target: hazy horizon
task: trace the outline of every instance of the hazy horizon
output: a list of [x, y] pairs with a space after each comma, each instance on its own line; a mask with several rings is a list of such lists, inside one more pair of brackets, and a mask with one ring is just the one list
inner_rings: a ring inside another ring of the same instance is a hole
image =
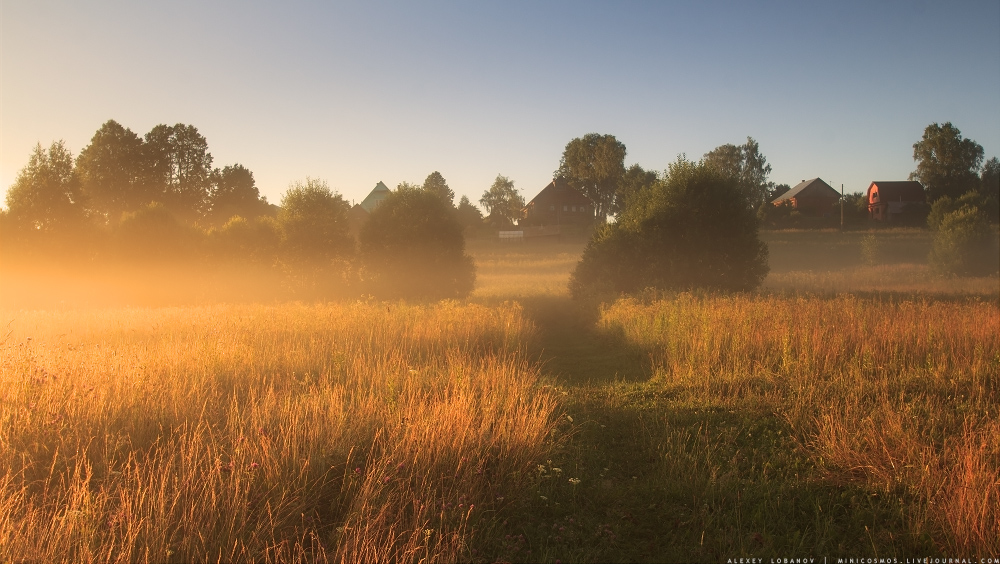
[[871, 180], [903, 180], [915, 167], [911, 149], [929, 123], [949, 121], [984, 147], [986, 158], [1000, 155], [1000, 2], [803, 5], [788, 3], [739, 4], [717, 3], [522, 3], [493, 6], [435, 3], [431, 5], [342, 3], [334, 7], [305, 2], [278, 6], [221, 2], [154, 5], [4, 1], [0, 6], [0, 188], [4, 195], [36, 145], [63, 139], [75, 157], [104, 122], [112, 118], [142, 136], [157, 123], [194, 125], [206, 137], [217, 168], [238, 162], [253, 171], [261, 193], [276, 204], [290, 183], [308, 176], [325, 180], [349, 201], [360, 201], [380, 180], [391, 188], [404, 181], [421, 183], [430, 171], [440, 171], [456, 194], [476, 202], [498, 174], [508, 176], [528, 199], [549, 182], [567, 141], [590, 132], [613, 134], [629, 148], [625, 163], [661, 171], [682, 152], [695, 159], [719, 145], [755, 138], [773, 169], [770, 180], [791, 185], [814, 176], [848, 192], [864, 190]]

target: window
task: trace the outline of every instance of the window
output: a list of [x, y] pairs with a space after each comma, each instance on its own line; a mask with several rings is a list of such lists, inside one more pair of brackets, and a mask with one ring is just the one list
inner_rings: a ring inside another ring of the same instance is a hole
[[577, 211], [577, 207], [575, 206], [576, 205], [572, 206], [572, 211], [575, 212]]
[[563, 207], [563, 211], [565, 212], [568, 211], [569, 206], [568, 205], [564, 205]]
[[552, 212], [556, 211], [556, 207], [553, 205], [551, 205], [550, 208], [550, 212]]

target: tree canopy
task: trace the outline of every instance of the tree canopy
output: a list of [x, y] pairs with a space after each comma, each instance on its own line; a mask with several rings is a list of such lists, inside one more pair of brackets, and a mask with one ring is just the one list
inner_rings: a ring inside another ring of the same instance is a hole
[[483, 216], [480, 210], [474, 205], [471, 202], [467, 196], [463, 195], [460, 199], [459, 203], [456, 209], [456, 217], [463, 228], [467, 231], [473, 231], [480, 230], [483, 226]]
[[353, 239], [348, 232], [348, 215], [349, 205], [340, 194], [332, 192], [325, 181], [306, 177], [306, 181], [294, 181], [282, 199], [278, 220], [284, 234], [285, 249], [296, 258], [301, 260], [342, 258], [353, 254]]
[[151, 187], [158, 199], [182, 216], [196, 217], [207, 212], [210, 191], [213, 157], [208, 151], [207, 141], [194, 126], [179, 123], [173, 126], [156, 125], [145, 137], [147, 161], [147, 169], [150, 174]]
[[448, 185], [446, 181], [440, 172], [434, 171], [427, 176], [422, 186], [423, 189], [436, 194], [440, 197], [450, 206], [454, 206], [454, 192]]
[[85, 216], [84, 197], [75, 171], [71, 153], [61, 140], [52, 143], [47, 151], [38, 143], [30, 156], [28, 163], [19, 173], [6, 195], [9, 220], [32, 231], [53, 232], [70, 225], [77, 225]]
[[682, 158], [670, 165], [665, 178], [639, 197], [631, 198], [616, 223], [604, 225], [595, 232], [571, 277], [570, 288], [574, 298], [641, 291], [646, 288], [673, 289], [703, 288], [732, 291], [747, 290], [758, 287], [767, 273], [767, 246], [759, 240], [757, 216], [744, 202], [741, 189], [736, 179], [703, 162], [695, 163]]
[[628, 199], [644, 192], [656, 184], [659, 179], [659, 174], [655, 171], [650, 171], [644, 170], [639, 164], [634, 164], [626, 170], [620, 182], [619, 188], [615, 196], [614, 204], [611, 211], [614, 215], [618, 216], [625, 209]]
[[117, 222], [123, 212], [139, 210], [157, 197], [151, 193], [145, 173], [146, 165], [143, 139], [129, 129], [112, 120], [108, 120], [95, 133], [89, 145], [82, 150], [76, 160], [76, 169], [81, 181], [82, 190], [87, 194], [91, 209], [98, 215], [111, 222]]
[[969, 191], [979, 189], [979, 168], [984, 155], [983, 147], [971, 139], [963, 139], [960, 130], [948, 122], [943, 124], [933, 123], [925, 128], [922, 139], [913, 145], [913, 157], [917, 164], [917, 170], [910, 175], [911, 179], [921, 182], [927, 193], [929, 204], [946, 195], [954, 199]]
[[261, 196], [255, 182], [253, 174], [250, 170], [239, 164], [227, 166], [220, 170], [216, 169], [212, 175], [211, 192], [209, 196], [210, 214], [218, 224], [223, 224], [234, 216], [240, 216], [246, 218], [252, 218], [265, 213], [268, 207], [266, 199]]
[[487, 222], [495, 228], [501, 229], [511, 227], [523, 217], [525, 203], [524, 199], [514, 186], [514, 182], [502, 175], [498, 175], [489, 189], [485, 191], [480, 201], [487, 213]]
[[612, 135], [591, 133], [582, 137], [571, 140], [566, 146], [558, 168], [555, 173], [559, 177], [565, 178], [571, 185], [590, 199], [594, 205], [597, 219], [605, 221], [608, 215], [613, 212], [617, 193], [622, 179], [625, 174], [624, 160], [626, 153], [626, 146]]
[[742, 145], [725, 144], [714, 149], [704, 156], [705, 164], [715, 168], [723, 174], [736, 180], [748, 206], [755, 210], [772, 199], [773, 184], [768, 181], [768, 177], [772, 169], [759, 150], [759, 145], [752, 137], [747, 137], [747, 142]]
[[366, 281], [374, 294], [383, 297], [433, 299], [464, 297], [473, 290], [475, 279], [475, 267], [471, 257], [465, 254], [465, 242], [462, 227], [459, 223], [452, 208], [437, 194], [421, 189], [401, 188], [389, 195], [373, 212], [361, 230], [359, 240]]

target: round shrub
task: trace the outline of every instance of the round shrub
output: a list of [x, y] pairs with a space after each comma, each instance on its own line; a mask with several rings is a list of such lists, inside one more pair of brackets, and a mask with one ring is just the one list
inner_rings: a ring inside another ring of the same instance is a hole
[[575, 298], [635, 292], [648, 288], [685, 290], [698, 288], [729, 291], [749, 290], [759, 286], [768, 272], [766, 245], [758, 238], [758, 217], [735, 181], [704, 165], [681, 159], [670, 167], [664, 180], [631, 198], [616, 223], [604, 225], [595, 233], [571, 277], [570, 290]]
[[965, 276], [988, 275], [996, 272], [998, 257], [995, 237], [991, 231], [986, 214], [977, 207], [966, 205], [954, 211], [942, 215], [935, 234], [929, 259], [930, 266], [939, 274]]
[[400, 188], [380, 203], [363, 226], [359, 235], [365, 282], [371, 294], [384, 298], [439, 299], [464, 297], [472, 291], [475, 280], [475, 267], [471, 257], [465, 254], [465, 242], [462, 228], [450, 206], [435, 193], [415, 188]]

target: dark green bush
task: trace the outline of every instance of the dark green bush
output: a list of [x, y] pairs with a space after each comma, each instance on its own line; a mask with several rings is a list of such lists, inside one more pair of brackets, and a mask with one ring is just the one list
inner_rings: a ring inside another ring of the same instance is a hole
[[367, 288], [374, 295], [387, 298], [436, 299], [464, 297], [472, 291], [475, 280], [475, 268], [472, 258], [465, 254], [465, 243], [463, 229], [451, 207], [435, 194], [424, 190], [400, 188], [385, 199], [372, 213], [360, 232], [360, 251], [364, 268], [363, 278]]
[[681, 159], [671, 166], [665, 179], [643, 193], [643, 197], [631, 199], [616, 223], [604, 225], [595, 233], [571, 277], [570, 290], [575, 298], [637, 292], [647, 288], [668, 289], [705, 289], [731, 291], [749, 290], [759, 286], [768, 272], [766, 244], [758, 238], [758, 218], [734, 180], [720, 174], [713, 168]]

